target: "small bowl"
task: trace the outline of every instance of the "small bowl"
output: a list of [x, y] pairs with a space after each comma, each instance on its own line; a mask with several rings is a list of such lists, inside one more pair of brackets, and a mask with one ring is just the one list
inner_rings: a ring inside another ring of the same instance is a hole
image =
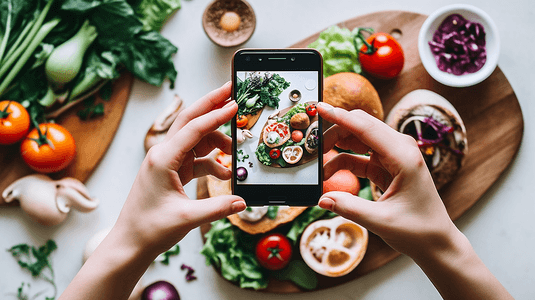
[[[476, 7], [464, 4], [455, 4], [443, 7], [432, 13], [424, 22], [420, 30], [418, 40], [418, 48], [420, 57], [426, 71], [437, 81], [445, 85], [455, 87], [465, 87], [474, 85], [486, 79], [496, 68], [500, 50], [500, 42], [497, 27], [488, 14]], [[445, 18], [452, 14], [459, 14], [469, 21], [480, 23], [485, 28], [486, 39], [487, 60], [481, 69], [473, 73], [458, 75], [451, 74], [440, 70], [437, 65], [433, 54], [428, 43], [432, 40], [433, 35]]]
[[[256, 24], [256, 19], [254, 11], [250, 4], [243, 0], [215, 0], [208, 5], [203, 14], [202, 21], [203, 27], [205, 32], [212, 42], [223, 47], [234, 47], [242, 44], [249, 40], [254, 32]], [[223, 14], [228, 11], [232, 11], [237, 13], [240, 17], [240, 24], [237, 30], [230, 32], [223, 30], [220, 25], [220, 21]]]
[[[299, 90], [295, 89], [296, 90], [292, 90], [289, 94], [289, 100], [291, 100], [293, 102], [299, 102], [301, 99], [301, 92]], [[295, 98], [294, 96], [295, 94]]]

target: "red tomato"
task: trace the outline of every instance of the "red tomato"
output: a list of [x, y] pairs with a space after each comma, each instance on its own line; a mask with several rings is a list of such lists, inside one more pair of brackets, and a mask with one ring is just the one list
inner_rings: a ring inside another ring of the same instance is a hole
[[275, 148], [271, 150], [270, 149], [269, 155], [272, 159], [276, 159], [280, 157], [281, 153], [281, 151], [279, 149]]
[[264, 237], [257, 243], [256, 248], [256, 255], [257, 259], [262, 266], [270, 270], [279, 270], [285, 267], [290, 261], [292, 254], [292, 247], [287, 237], [283, 235], [278, 233], [273, 233], [275, 234], [270, 234]]
[[30, 118], [28, 113], [24, 107], [16, 101], [2, 101], [0, 104], [0, 144], [7, 145], [15, 143], [22, 139], [27, 133], [29, 129], [30, 123]]
[[367, 54], [369, 48], [365, 45], [360, 49], [359, 56], [359, 60], [364, 71], [373, 76], [382, 79], [390, 79], [396, 77], [402, 70], [404, 63], [404, 57], [403, 50], [399, 43], [391, 36], [385, 33], [374, 33], [366, 40], [372, 47], [371, 53]]
[[39, 172], [46, 173], [50, 173], [57, 172], [67, 167], [74, 158], [76, 153], [76, 148], [74, 138], [65, 128], [58, 124], [49, 123], [39, 125], [40, 132], [35, 128], [30, 132], [26, 138], [21, 144], [21, 155], [25, 162], [33, 169]]
[[246, 126], [248, 122], [248, 118], [246, 116], [242, 115], [238, 116], [237, 117], [236, 126], [239, 128], [245, 127]]
[[311, 104], [306, 106], [305, 110], [308, 116], [312, 117], [316, 115], [317, 113], [316, 105], [315, 104]]

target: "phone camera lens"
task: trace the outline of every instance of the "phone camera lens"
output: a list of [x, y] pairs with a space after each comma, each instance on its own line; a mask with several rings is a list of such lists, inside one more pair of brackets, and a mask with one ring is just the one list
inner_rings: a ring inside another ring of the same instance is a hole
[[291, 57], [291, 61], [295, 61], [295, 57]]
[[246, 56], [245, 58], [245, 62], [246, 60], [247, 62], [251, 60], [252, 59], [248, 56]]
[[258, 58], [258, 61], [262, 61], [262, 58]]

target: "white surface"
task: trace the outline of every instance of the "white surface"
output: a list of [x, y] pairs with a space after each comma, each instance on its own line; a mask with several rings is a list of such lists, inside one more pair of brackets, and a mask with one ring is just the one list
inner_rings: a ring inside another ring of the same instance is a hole
[[[293, 106], [299, 103], [303, 103], [311, 101], [318, 101], [318, 94], [317, 89], [307, 90], [305, 84], [310, 81], [317, 82], [318, 71], [288, 72], [278, 71], [269, 73], [278, 74], [291, 84], [291, 85], [280, 94], [279, 110], [269, 107], [265, 107], [260, 117], [255, 125], [250, 130], [254, 137], [246, 140], [243, 144], [237, 146], [242, 150], [244, 156], [249, 155], [249, 158], [242, 162], [238, 162], [238, 167], [245, 167], [248, 171], [248, 176], [246, 180], [237, 183], [245, 185], [250, 184], [264, 184], [268, 183], [283, 184], [318, 184], [318, 172], [317, 159], [299, 166], [283, 168], [277, 168], [264, 165], [257, 160], [255, 154], [262, 131], [264, 125], [267, 121], [269, 116], [276, 112]], [[301, 100], [295, 103], [290, 100], [289, 95], [291, 91], [296, 89], [301, 92]], [[239, 72], [238, 77], [244, 80], [245, 73]], [[249, 167], [249, 162], [253, 162], [253, 167]], [[305, 151], [304, 147], [301, 148]]]
[[[61, 226], [45, 228], [33, 223], [17, 208], [0, 208], [0, 250], [22, 242], [40, 245], [50, 238], [57, 241], [59, 248], [53, 255], [52, 262], [56, 271], [56, 280], [60, 291], [64, 290], [81, 266], [85, 242], [96, 232], [113, 224], [117, 217], [144, 156], [143, 141], [145, 133], [158, 113], [172, 101], [172, 95], [177, 92], [188, 104], [230, 79], [230, 57], [237, 48], [225, 49], [215, 46], [205, 35], [201, 26], [201, 17], [208, 0], [183, 1], [183, 7], [164, 28], [163, 34], [180, 48], [175, 60], [179, 73], [175, 89], [170, 91], [167, 84], [160, 88], [136, 81], [125, 114], [113, 143], [103, 160], [87, 183], [91, 193], [102, 201], [97, 211], [87, 214], [73, 212]], [[521, 148], [516, 159], [491, 189], [466, 213], [456, 223], [467, 236], [483, 261], [516, 299], [534, 299], [533, 279], [535, 275], [535, 228], [534, 224], [535, 204], [531, 195], [535, 165], [535, 110], [533, 103], [535, 96], [535, 60], [533, 56], [534, 41], [529, 34], [535, 23], [535, 5], [532, 0], [493, 1], [471, 0], [465, 2], [484, 9], [496, 23], [502, 42], [502, 49], [498, 64], [514, 88], [524, 114], [525, 130]], [[195, 229], [180, 242], [181, 252], [178, 257], [172, 257], [170, 266], [157, 265], [150, 268], [145, 277], [145, 282], [150, 283], [158, 279], [166, 279], [177, 286], [182, 299], [289, 299], [294, 300], [335, 299], [440, 299], [439, 295], [420, 269], [408, 257], [401, 257], [364, 277], [341, 286], [322, 291], [297, 295], [274, 295], [242, 290], [224, 280], [205, 264], [204, 256], [200, 255], [201, 241], [199, 230]], [[328, 26], [359, 15], [387, 9], [412, 11], [428, 14], [443, 6], [457, 2], [452, 0], [359, 1], [345, 0], [315, 1], [250, 0], [258, 19], [256, 31], [245, 47], [286, 47]], [[38, 292], [47, 285], [32, 281], [27, 272], [21, 270], [9, 253], [2, 250], [0, 254], [0, 298], [9, 300], [8, 293], [15, 293], [21, 282], [33, 282], [33, 291]], [[180, 270], [181, 262], [193, 266], [199, 279], [188, 284], [185, 280], [185, 271]], [[191, 183], [186, 188], [188, 194], [195, 198], [195, 184]]]
[[[443, 84], [454, 87], [461, 87], [472, 86], [484, 80], [494, 71], [498, 61], [500, 50], [500, 40], [497, 28], [491, 17], [483, 10], [475, 6], [463, 4], [455, 4], [443, 7], [433, 12], [423, 24], [419, 33], [418, 42], [418, 48], [421, 60], [426, 70], [434, 79]], [[486, 43], [487, 59], [483, 67], [475, 73], [464, 74], [460, 76], [445, 72], [439, 69], [437, 65], [433, 54], [431, 51], [428, 43], [433, 39], [434, 34], [444, 19], [453, 14], [459, 14], [469, 21], [480, 23], [483, 27], [485, 31], [485, 39]]]

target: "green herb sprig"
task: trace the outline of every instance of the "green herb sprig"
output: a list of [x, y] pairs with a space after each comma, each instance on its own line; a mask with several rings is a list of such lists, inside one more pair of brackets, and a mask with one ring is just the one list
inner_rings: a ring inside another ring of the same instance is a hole
[[[55, 283], [55, 278], [54, 271], [50, 262], [49, 257], [53, 251], [57, 249], [56, 243], [52, 240], [48, 240], [44, 245], [38, 248], [25, 244], [19, 244], [7, 249], [17, 261], [20, 267], [29, 270], [33, 278], [40, 278], [50, 283], [54, 289], [54, 293], [52, 297], [46, 297], [45, 300], [54, 300], [57, 294], [57, 287]], [[17, 296], [19, 300], [25, 300], [29, 297], [23, 292], [24, 282], [18, 289]], [[44, 271], [48, 269], [48, 274]]]

